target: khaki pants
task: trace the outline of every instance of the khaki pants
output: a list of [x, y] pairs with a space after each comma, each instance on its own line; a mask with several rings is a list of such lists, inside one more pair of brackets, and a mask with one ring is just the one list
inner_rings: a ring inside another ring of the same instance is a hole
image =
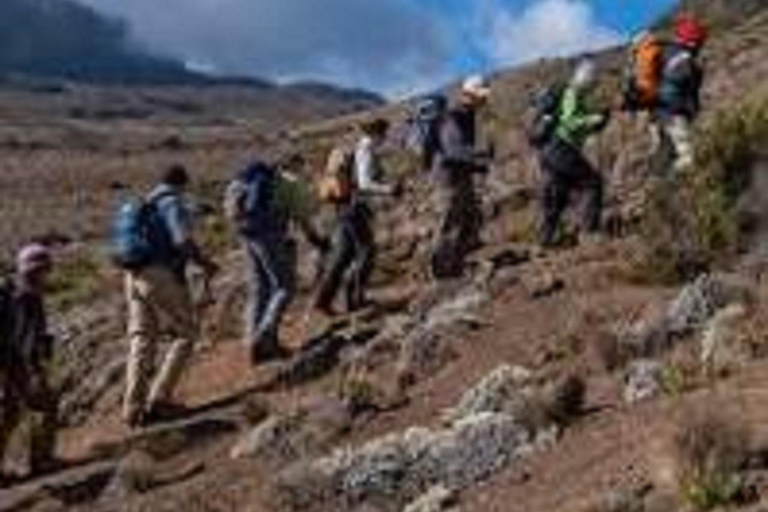
[[666, 175], [671, 171], [675, 173], [690, 167], [694, 164], [695, 153], [690, 122], [684, 116], [672, 116], [658, 119], [655, 124], [655, 133], [653, 137], [654, 154], [658, 155], [657, 165], [661, 174]]
[[[130, 421], [138, 414], [150, 410], [153, 406], [170, 398], [192, 353], [199, 334], [195, 308], [188, 287], [169, 270], [159, 267], [150, 267], [134, 273], [127, 273], [125, 283], [128, 306], [128, 334], [130, 342], [130, 350], [127, 367], [127, 387], [124, 398], [124, 417]], [[174, 339], [150, 387], [150, 382], [155, 374], [155, 368], [158, 345], [165, 336]]]

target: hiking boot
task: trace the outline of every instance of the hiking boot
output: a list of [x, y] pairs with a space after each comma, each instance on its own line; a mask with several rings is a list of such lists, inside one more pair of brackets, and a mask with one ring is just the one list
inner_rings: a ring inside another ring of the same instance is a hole
[[179, 420], [190, 414], [190, 410], [186, 406], [170, 402], [158, 402], [150, 407], [147, 412], [143, 415], [143, 426], [149, 426], [154, 424], [171, 422]]
[[60, 472], [68, 468], [69, 464], [65, 461], [55, 456], [50, 456], [30, 463], [30, 472], [31, 476], [38, 477]]
[[147, 416], [145, 412], [146, 411], [138, 410], [131, 413], [125, 420], [126, 424], [130, 429], [134, 430], [144, 428], [147, 424]]
[[255, 344], [250, 347], [250, 357], [252, 366], [256, 366], [277, 360], [281, 360], [289, 358], [292, 354], [287, 349], [283, 348], [280, 344], [275, 342], [275, 343], [264, 344], [264, 343]]

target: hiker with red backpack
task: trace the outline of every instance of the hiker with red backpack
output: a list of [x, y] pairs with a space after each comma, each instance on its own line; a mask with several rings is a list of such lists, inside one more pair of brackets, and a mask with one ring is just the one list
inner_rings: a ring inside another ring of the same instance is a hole
[[[42, 417], [41, 422], [35, 422], [30, 433], [29, 466], [31, 474], [38, 475], [58, 469], [62, 463], [54, 457], [57, 425], [58, 393], [51, 385], [48, 367], [53, 357], [53, 337], [48, 333], [45, 306], [43, 298], [53, 263], [51, 252], [43, 245], [33, 244], [22, 248], [17, 257], [15, 278], [3, 284], [0, 290], [0, 377], [2, 384], [0, 435], [0, 470], [8, 443], [15, 430], [19, 427], [24, 409], [39, 413]], [[0, 472], [0, 486], [8, 484], [11, 479]]]
[[[184, 193], [191, 179], [184, 166], [174, 165], [165, 172], [162, 183], [155, 188], [145, 200], [134, 199], [125, 201], [118, 210], [113, 235], [113, 259], [125, 272], [125, 286], [128, 305], [128, 335], [130, 343], [123, 409], [124, 420], [130, 427], [142, 427], [154, 422], [175, 419], [184, 409], [171, 402], [174, 391], [191, 356], [199, 336], [199, 325], [186, 272], [190, 265], [200, 268], [208, 277], [217, 271], [216, 265], [203, 254], [194, 238], [192, 209]], [[153, 376], [158, 344], [167, 337], [174, 340], [157, 372]]]
[[334, 315], [333, 302], [346, 277], [346, 306], [348, 313], [360, 310], [368, 305], [367, 290], [377, 251], [374, 234], [374, 220], [379, 198], [399, 196], [401, 190], [400, 185], [383, 182], [385, 174], [381, 153], [389, 131], [389, 122], [383, 119], [375, 119], [362, 125], [362, 134], [353, 151], [338, 148], [330, 155], [327, 172], [329, 181], [339, 183], [333, 188], [341, 192], [332, 198], [325, 194], [326, 199], [332, 199], [338, 207], [337, 225], [332, 236], [331, 250], [322, 272], [314, 304], [315, 309], [330, 316]]
[[483, 220], [475, 184], [475, 176], [487, 174], [493, 155], [493, 149], [478, 149], [477, 124], [478, 112], [487, 105], [492, 90], [482, 76], [471, 76], [464, 81], [460, 90], [458, 103], [443, 116], [439, 128], [439, 139], [434, 158], [433, 173], [436, 182], [435, 199], [437, 212], [440, 216], [431, 258], [431, 271], [434, 278], [441, 279], [461, 276], [464, 270], [465, 259], [468, 254], [482, 245], [480, 238]]
[[701, 108], [700, 96], [704, 73], [698, 57], [707, 39], [707, 30], [694, 16], [684, 14], [678, 17], [675, 24], [675, 40], [671, 43], [664, 42], [657, 36], [649, 32], [643, 33], [634, 40], [624, 100], [626, 110], [634, 112], [647, 112], [651, 115], [653, 140], [654, 170], [657, 174], [665, 175], [672, 171], [677, 172], [691, 166], [694, 162], [694, 149], [691, 126]]
[[540, 245], [545, 248], [556, 245], [560, 220], [574, 192], [580, 191], [586, 194], [583, 228], [587, 236], [595, 236], [600, 232], [604, 187], [604, 179], [583, 153], [583, 147], [588, 138], [606, 127], [610, 119], [610, 111], [599, 111], [592, 106], [592, 94], [597, 84], [595, 63], [588, 59], [579, 63], [569, 84], [565, 87], [555, 86], [538, 100], [536, 119], [530, 135], [531, 144], [539, 150], [540, 161], [544, 176], [544, 184], [542, 192], [542, 207], [543, 211], [540, 235]]
[[304, 233], [308, 241], [321, 252], [326, 252], [327, 242], [317, 231], [312, 220], [315, 202], [310, 190], [295, 172], [304, 166], [303, 156], [291, 154], [271, 163], [254, 161], [230, 183], [225, 196], [225, 210], [228, 217], [235, 225], [243, 241], [249, 265], [248, 300], [246, 311], [246, 343], [253, 366], [289, 355], [280, 342], [280, 327], [286, 310], [294, 298], [298, 252], [296, 241], [291, 234], [291, 225], [296, 224]]

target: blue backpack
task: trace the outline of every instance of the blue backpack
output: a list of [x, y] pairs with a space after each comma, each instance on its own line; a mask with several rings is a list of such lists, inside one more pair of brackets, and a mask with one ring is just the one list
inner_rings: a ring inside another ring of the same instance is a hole
[[125, 199], [119, 207], [115, 216], [113, 224], [111, 244], [112, 259], [117, 266], [126, 270], [138, 270], [152, 264], [163, 263], [171, 263], [174, 252], [173, 244], [169, 231], [157, 210], [156, 202], [169, 194], [164, 194], [149, 200], [144, 200], [134, 197]]
[[243, 192], [240, 206], [242, 221], [240, 227], [242, 233], [248, 235], [256, 235], [275, 232], [279, 227], [279, 219], [274, 207], [274, 200], [276, 180], [276, 171], [264, 162], [257, 161], [249, 166], [246, 170], [241, 173], [238, 179], [243, 186]]
[[406, 143], [408, 149], [419, 157], [423, 169], [427, 170], [431, 168], [435, 157], [440, 150], [440, 125], [448, 105], [447, 99], [443, 95], [435, 94], [420, 99], [415, 107], [415, 111], [409, 122], [409, 130]]

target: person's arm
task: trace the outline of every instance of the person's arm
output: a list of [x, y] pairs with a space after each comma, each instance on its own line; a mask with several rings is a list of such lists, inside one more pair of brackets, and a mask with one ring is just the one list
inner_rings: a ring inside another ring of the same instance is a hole
[[492, 158], [492, 149], [478, 150], [474, 147], [466, 143], [465, 139], [457, 122], [449, 115], [442, 124], [439, 131], [440, 143], [440, 148], [445, 164], [449, 167], [459, 167], [463, 169], [469, 169], [475, 172], [483, 172], [487, 171], [487, 161]]
[[371, 142], [368, 140], [360, 143], [356, 149], [355, 153], [354, 164], [356, 184], [359, 191], [366, 193], [382, 195], [392, 195], [396, 189], [391, 185], [377, 181], [375, 177], [378, 163], [377, 158], [374, 154]]
[[181, 197], [169, 197], [160, 204], [173, 243], [176, 249], [187, 259], [197, 265], [207, 273], [212, 274], [216, 272], [217, 266], [208, 258], [204, 255], [193, 236], [192, 221], [190, 212]]
[[606, 116], [602, 114], [586, 112], [584, 106], [583, 102], [576, 91], [572, 89], [568, 89], [564, 94], [561, 107], [560, 120], [561, 126], [569, 133], [579, 133], [595, 131], [604, 125], [606, 121]]

